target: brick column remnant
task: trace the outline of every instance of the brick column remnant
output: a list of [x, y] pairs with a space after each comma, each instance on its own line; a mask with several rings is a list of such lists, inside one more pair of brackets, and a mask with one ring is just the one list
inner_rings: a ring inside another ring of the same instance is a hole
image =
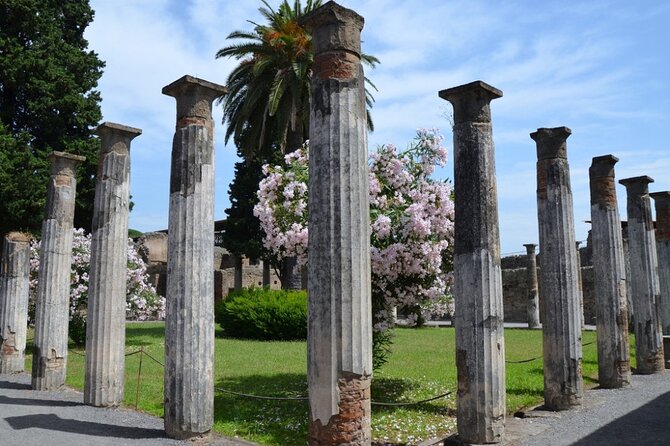
[[636, 363], [636, 372], [642, 374], [661, 373], [665, 371], [661, 321], [659, 315], [660, 286], [658, 276], [658, 263], [648, 184], [655, 181], [647, 175], [619, 180], [619, 183], [625, 186], [627, 191], [627, 208], [628, 224], [627, 224], [631, 273], [630, 277], [634, 312], [634, 324]]
[[630, 384], [630, 370], [627, 301], [626, 295], [627, 289], [621, 224], [617, 205], [614, 166], [619, 159], [611, 155], [606, 155], [593, 158], [589, 173], [590, 178], [593, 261], [594, 275], [594, 286], [596, 290], [596, 310], [599, 382], [602, 388], [620, 388]]
[[10, 232], [5, 236], [2, 251], [2, 263], [0, 273], [0, 373], [4, 374], [24, 372], [29, 289], [30, 257], [30, 235], [18, 232]]
[[86, 361], [84, 395], [84, 403], [95, 406], [116, 406], [122, 403], [124, 396], [125, 356], [126, 284], [130, 179], [130, 141], [141, 134], [141, 130], [113, 123], [105, 122], [96, 128], [101, 142], [93, 213], [86, 346]]
[[310, 407], [309, 445], [369, 445], [371, 441], [370, 383], [372, 372], [372, 354], [370, 240], [367, 153], [367, 131], [363, 69], [361, 63], [360, 35], [364, 21], [358, 14], [333, 2], [329, 2], [304, 17], [301, 22], [311, 34], [314, 53], [310, 114], [309, 255], [309, 271], [308, 376]]
[[544, 387], [545, 406], [550, 410], [564, 410], [581, 403], [583, 392], [583, 383], [581, 371], [582, 354], [581, 337], [581, 324], [579, 316], [578, 266], [576, 257], [572, 193], [570, 183], [566, 140], [572, 132], [566, 127], [541, 128], [530, 135], [537, 145], [537, 201], [541, 256], [540, 261], [540, 277], [543, 301], [543, 331]]
[[661, 321], [663, 334], [670, 335], [670, 191], [663, 191], [649, 194], [655, 201], [656, 221], [656, 227], [655, 234], [658, 264], [658, 272], [660, 291], [660, 297], [659, 304], [660, 312], [659, 316]]
[[37, 390], [54, 390], [65, 384], [67, 358], [72, 234], [76, 193], [76, 180], [75, 175], [77, 166], [85, 157], [54, 151], [50, 156], [51, 166], [51, 174], [48, 186], [46, 210], [42, 228], [35, 321], [35, 334], [32, 367], [32, 389]]
[[458, 439], [467, 443], [496, 443], [502, 441], [505, 422], [505, 377], [502, 288], [494, 146], [492, 136], [490, 101], [503, 96], [501, 91], [481, 81], [474, 82], [438, 92], [440, 97], [452, 103], [454, 111], [455, 209], [454, 297], [458, 303], [455, 314], [456, 342], [456, 361], [458, 376], [457, 424]]
[[540, 328], [539, 303], [538, 292], [537, 267], [535, 250], [537, 245], [533, 244], [524, 244], [527, 251], [527, 264], [526, 279], [528, 292], [527, 313], [528, 326], [532, 329], [536, 328]]
[[214, 238], [214, 155], [212, 101], [226, 93], [225, 87], [190, 76], [185, 76], [163, 88], [162, 93], [176, 98], [177, 120], [172, 150], [168, 236], [168, 272], [166, 296], [165, 383], [165, 428], [168, 435], [174, 438], [187, 438], [210, 431], [213, 423], [213, 404], [214, 320], [213, 313], [214, 291], [213, 256]]

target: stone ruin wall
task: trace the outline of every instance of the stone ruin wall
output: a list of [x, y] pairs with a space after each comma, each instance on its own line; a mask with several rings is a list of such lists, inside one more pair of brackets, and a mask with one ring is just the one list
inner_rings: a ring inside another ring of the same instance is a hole
[[[165, 296], [167, 276], [167, 232], [152, 232], [144, 234], [136, 240], [139, 253], [147, 264], [147, 272], [150, 282], [156, 287], [158, 294]], [[223, 248], [214, 246], [214, 274], [215, 302], [222, 300], [228, 293], [234, 289], [234, 278], [235, 274], [234, 257]], [[262, 287], [262, 280], [263, 266], [261, 261], [252, 264], [248, 258], [243, 258], [243, 287]], [[271, 289], [280, 289], [281, 285], [279, 279], [273, 270], [271, 272]]]
[[[503, 287], [504, 317], [506, 322], [527, 322], [526, 304], [527, 300], [526, 267], [526, 255], [506, 256], [501, 259]], [[159, 294], [164, 296], [167, 276], [167, 234], [163, 232], [153, 232], [142, 235], [136, 242], [140, 253], [147, 264], [147, 272], [150, 281], [156, 288]], [[234, 257], [222, 248], [214, 247], [215, 303], [223, 299], [228, 293], [234, 289]], [[590, 263], [590, 251], [583, 247], [580, 251], [582, 262], [582, 273], [584, 301], [585, 324], [595, 324], [595, 302], [593, 276], [593, 269]], [[251, 264], [249, 259], [243, 258], [243, 287], [262, 286], [262, 262]], [[271, 276], [271, 289], [281, 289], [281, 284], [273, 270]], [[540, 282], [538, 284], [540, 300], [542, 306], [542, 294]]]
[[[527, 322], [526, 306], [528, 290], [526, 280], [526, 255], [516, 255], [501, 258], [503, 290], [504, 318], [506, 322]], [[584, 318], [585, 324], [594, 325], [596, 319], [593, 268], [590, 262], [591, 256], [588, 248], [581, 248], [580, 253], [582, 262], [581, 266], [582, 278], [582, 288], [584, 299]], [[540, 280], [538, 282], [538, 289], [540, 304], [542, 306], [542, 293]], [[542, 310], [539, 314], [542, 318]]]

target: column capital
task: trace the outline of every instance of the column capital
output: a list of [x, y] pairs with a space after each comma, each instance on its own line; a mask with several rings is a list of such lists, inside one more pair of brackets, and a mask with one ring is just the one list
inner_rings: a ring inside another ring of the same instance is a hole
[[526, 247], [527, 253], [528, 254], [534, 254], [537, 246], [536, 244], [525, 244], [522, 246]]
[[15, 231], [11, 231], [13, 232], [10, 232], [5, 235], [5, 239], [12, 242], [21, 243], [29, 243], [31, 240], [31, 235], [23, 232]]
[[502, 97], [504, 92], [480, 80], [459, 86], [439, 91], [439, 97], [450, 102], [454, 109], [454, 120], [455, 124], [471, 121], [478, 122], [490, 122], [491, 118], [489, 105], [492, 100]]
[[616, 208], [617, 204], [616, 191], [614, 179], [615, 175], [614, 166], [619, 160], [618, 158], [609, 154], [592, 158], [592, 163], [589, 169], [591, 205], [602, 205]]
[[607, 155], [599, 156], [592, 158], [592, 163], [590, 167], [589, 172], [591, 178], [614, 177], [614, 166], [620, 159], [610, 154]]
[[619, 180], [619, 183], [626, 187], [628, 194], [637, 195], [643, 195], [648, 194], [648, 184], [655, 182], [651, 177], [647, 176], [638, 176]]
[[[101, 152], [108, 152], [114, 151], [128, 153], [130, 148], [130, 141], [142, 133], [141, 129], [131, 127], [111, 122], [104, 122], [95, 129], [95, 134], [99, 136], [101, 140]], [[121, 141], [121, 144], [116, 143]]]
[[320, 52], [331, 51], [338, 51], [342, 50], [352, 52], [357, 55], [361, 54], [360, 34], [364, 25], [364, 18], [352, 10], [344, 7], [333, 1], [330, 1], [300, 18], [299, 23], [311, 34], [313, 50], [316, 57]]
[[566, 141], [572, 132], [568, 127], [562, 126], [561, 127], [551, 128], [538, 128], [536, 132], [531, 133], [530, 136], [536, 143], [537, 147], [537, 154], [538, 160], [557, 158], [562, 158], [567, 159], [567, 146]]
[[[227, 87], [188, 75], [186, 75], [162, 88], [162, 93], [175, 98], [177, 102], [177, 127], [180, 127], [191, 124], [204, 124], [211, 120], [212, 102], [216, 99], [224, 95], [228, 92]], [[183, 122], [185, 118], [196, 118], [191, 120], [187, 119]]]
[[649, 194], [655, 201], [657, 209], [660, 205], [660, 207], [666, 207], [670, 206], [670, 191], [660, 191], [658, 192], [653, 192]]
[[75, 177], [77, 165], [86, 160], [86, 157], [58, 151], [53, 151], [48, 156], [48, 158], [51, 163], [51, 175], [65, 175]]

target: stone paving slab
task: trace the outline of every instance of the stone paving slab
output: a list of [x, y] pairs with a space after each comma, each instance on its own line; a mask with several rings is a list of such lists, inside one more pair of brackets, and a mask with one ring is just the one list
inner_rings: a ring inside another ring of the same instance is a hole
[[621, 389], [594, 389], [586, 391], [583, 398], [583, 405], [567, 411], [557, 412], [546, 412], [539, 408], [525, 412], [526, 418], [508, 418], [505, 446], [622, 446], [627, 445], [664, 446], [670, 445], [670, 430], [666, 429], [670, 421], [670, 372], [653, 375], [632, 375], [632, 386]]
[[104, 445], [115, 446], [138, 445], [146, 446], [161, 445], [181, 445], [202, 446], [206, 445], [229, 446], [254, 446], [254, 444], [240, 439], [225, 438], [215, 435], [184, 441], [179, 441], [167, 438], [164, 431], [162, 419], [140, 412], [125, 408], [99, 408], [83, 405], [83, 393], [67, 388], [57, 391], [33, 391], [30, 387], [30, 375], [24, 373], [11, 375], [0, 375], [0, 446], [26, 446], [40, 444], [47, 446]]

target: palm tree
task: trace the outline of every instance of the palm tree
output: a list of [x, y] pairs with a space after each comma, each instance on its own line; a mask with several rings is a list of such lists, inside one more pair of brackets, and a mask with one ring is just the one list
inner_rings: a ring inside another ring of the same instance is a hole
[[[264, 6], [258, 10], [268, 23], [263, 25], [252, 22], [254, 31], [234, 31], [226, 38], [240, 42], [220, 49], [216, 54], [216, 58], [233, 57], [241, 62], [229, 75], [227, 81], [228, 94], [223, 98], [224, 122], [228, 124], [225, 136], [226, 143], [232, 138], [240, 153], [251, 164], [259, 165], [276, 158], [277, 152], [285, 153], [294, 151], [301, 146], [308, 137], [309, 127], [309, 106], [311, 90], [311, 70], [313, 59], [310, 34], [298, 23], [299, 18], [321, 6], [322, 0], [307, 0], [304, 8], [300, 0], [294, 0], [293, 5], [287, 0], [283, 0], [276, 11], [266, 1], [262, 0]], [[280, 262], [267, 258], [277, 265], [283, 288], [301, 289], [301, 279], [292, 271], [296, 263], [296, 258], [287, 258]], [[366, 88], [366, 102], [368, 109], [368, 128], [374, 130], [369, 110], [375, 100]], [[374, 56], [362, 55], [362, 61], [373, 68], [379, 61]], [[259, 226], [257, 219], [252, 215], [247, 215], [246, 226]], [[224, 230], [233, 229], [232, 221]], [[367, 83], [374, 89], [373, 84], [366, 78]], [[230, 238], [239, 235], [230, 233]]]
[[[268, 24], [262, 25], [252, 22], [255, 28], [252, 32], [234, 31], [226, 39], [243, 41], [218, 50], [216, 57], [233, 57], [241, 61], [239, 65], [232, 71], [227, 80], [228, 93], [223, 100], [224, 119], [228, 124], [225, 138], [227, 143], [232, 135], [235, 144], [245, 156], [257, 155], [263, 158], [277, 150], [283, 153], [295, 150], [308, 138], [311, 71], [313, 56], [311, 45], [311, 37], [303, 27], [298, 24], [299, 18], [321, 6], [322, 0], [307, 0], [304, 8], [299, 0], [294, 0], [292, 7], [287, 0], [283, 0], [276, 12], [266, 1], [262, 0], [264, 6], [258, 9]], [[362, 55], [362, 61], [373, 68], [379, 61], [374, 56]], [[369, 110], [375, 100], [366, 88], [366, 101]], [[368, 125], [371, 131], [373, 126], [368, 109]], [[369, 85], [374, 88], [373, 84], [366, 79]]]

